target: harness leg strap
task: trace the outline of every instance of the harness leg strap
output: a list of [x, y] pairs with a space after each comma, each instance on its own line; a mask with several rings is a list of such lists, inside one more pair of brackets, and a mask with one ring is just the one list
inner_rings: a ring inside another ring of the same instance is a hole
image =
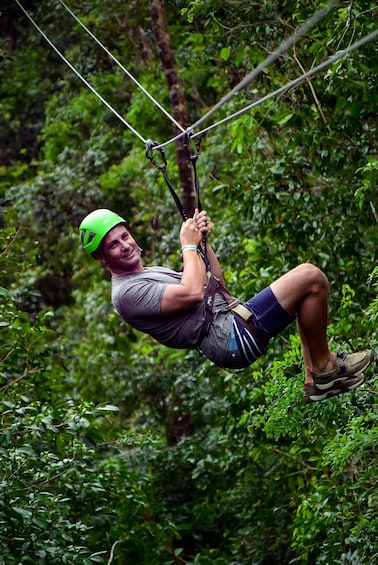
[[217, 277], [211, 274], [209, 278], [205, 293], [205, 317], [198, 343], [199, 345], [208, 333], [211, 324], [215, 297], [216, 292], [220, 292], [228, 304], [229, 308], [245, 327], [257, 338], [263, 340], [269, 340], [272, 336], [266, 332], [256, 327], [254, 320], [254, 314], [236, 298], [229, 294]]

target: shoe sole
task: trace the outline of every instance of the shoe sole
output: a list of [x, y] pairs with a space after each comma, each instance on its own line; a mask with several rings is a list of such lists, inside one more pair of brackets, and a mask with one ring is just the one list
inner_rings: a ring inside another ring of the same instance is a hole
[[[360, 379], [355, 383], [348, 386], [345, 382], [338, 387], [339, 388], [329, 389], [325, 391], [321, 394], [316, 393], [310, 394], [305, 394], [305, 399], [306, 403], [311, 403], [318, 402], [337, 395], [346, 393], [352, 391], [361, 385], [364, 381], [364, 375], [360, 373]], [[354, 376], [352, 377], [348, 377], [350, 380], [356, 377]]]
[[314, 383], [317, 389], [326, 391], [330, 389], [337, 384], [341, 384], [349, 379], [360, 375], [367, 369], [374, 359], [374, 355], [371, 351], [370, 358], [363, 367], [359, 368], [353, 375], [339, 376], [334, 378], [328, 382], [321, 381], [319, 376], [314, 376]]

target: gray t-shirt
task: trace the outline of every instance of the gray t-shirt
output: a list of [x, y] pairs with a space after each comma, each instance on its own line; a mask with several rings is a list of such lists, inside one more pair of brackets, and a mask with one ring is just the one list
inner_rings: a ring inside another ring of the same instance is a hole
[[[203, 300], [192, 309], [168, 315], [161, 315], [161, 304], [164, 291], [168, 284], [179, 284], [182, 277], [181, 273], [162, 267], [145, 268], [142, 272], [112, 277], [112, 302], [115, 309], [125, 321], [134, 328], [150, 335], [159, 342], [169, 347], [180, 349], [195, 347], [199, 339], [205, 315], [205, 305]], [[208, 334], [203, 340], [200, 346], [205, 355], [217, 365], [221, 366], [230, 341], [232, 322], [233, 317], [223, 296], [217, 293], [214, 301], [213, 320]]]

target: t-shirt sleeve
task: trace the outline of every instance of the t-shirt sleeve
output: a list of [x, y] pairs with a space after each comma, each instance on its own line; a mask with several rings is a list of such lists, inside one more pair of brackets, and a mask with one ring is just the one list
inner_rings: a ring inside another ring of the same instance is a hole
[[150, 317], [160, 316], [161, 310], [161, 304], [163, 295], [168, 283], [161, 283], [146, 281], [139, 281], [131, 286], [120, 287], [117, 293], [113, 298], [113, 305], [120, 315], [125, 319], [130, 321]]

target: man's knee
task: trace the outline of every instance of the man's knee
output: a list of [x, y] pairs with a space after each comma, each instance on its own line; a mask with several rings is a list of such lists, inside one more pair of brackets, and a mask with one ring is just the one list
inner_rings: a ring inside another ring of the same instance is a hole
[[276, 298], [280, 304], [290, 316], [296, 314], [299, 306], [307, 296], [316, 296], [325, 298], [328, 294], [328, 280], [324, 273], [317, 267], [309, 263], [303, 263], [288, 272], [272, 283], [270, 287]]
[[326, 276], [323, 271], [316, 266], [310, 263], [304, 263], [297, 268], [301, 269], [302, 273], [301, 273], [304, 278], [309, 286], [310, 287], [316, 288], [316, 290], [322, 289], [326, 289], [328, 293], [329, 282]]

